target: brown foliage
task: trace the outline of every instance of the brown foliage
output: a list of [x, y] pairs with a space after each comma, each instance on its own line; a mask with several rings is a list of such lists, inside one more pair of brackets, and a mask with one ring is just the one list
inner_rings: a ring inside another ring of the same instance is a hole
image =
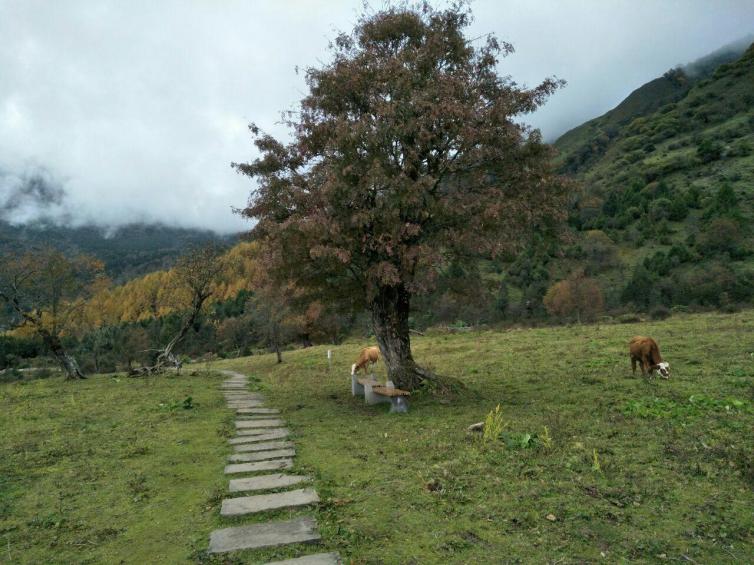
[[551, 286], [544, 298], [544, 306], [550, 314], [562, 317], [575, 316], [579, 321], [592, 319], [604, 309], [604, 298], [599, 285], [596, 280], [585, 276], [581, 272], [576, 274]]
[[330, 63], [306, 71], [309, 93], [301, 102], [300, 111], [288, 118], [294, 139], [286, 145], [250, 126], [260, 157], [249, 164], [233, 164], [241, 172], [259, 181], [243, 215], [259, 220], [252, 233], [266, 244], [265, 264], [274, 280], [293, 281], [297, 288], [347, 308], [372, 310], [376, 334], [392, 377], [399, 384], [403, 373], [415, 372], [410, 355], [407, 320], [411, 294], [432, 289], [439, 266], [454, 258], [477, 254], [494, 254], [519, 247], [534, 230], [552, 231], [564, 217], [565, 185], [551, 172], [549, 150], [538, 134], [514, 119], [537, 109], [562, 83], [551, 78], [529, 91], [497, 73], [497, 60], [513, 50], [490, 35], [478, 46], [463, 35], [471, 15], [461, 4], [440, 12], [424, 4], [418, 8], [394, 7], [361, 18], [353, 32], [336, 37]]

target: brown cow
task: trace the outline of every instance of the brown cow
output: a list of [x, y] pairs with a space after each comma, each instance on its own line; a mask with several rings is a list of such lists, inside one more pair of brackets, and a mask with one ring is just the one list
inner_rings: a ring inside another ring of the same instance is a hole
[[642, 375], [647, 375], [651, 378], [653, 371], [658, 371], [663, 378], [669, 378], [669, 364], [662, 359], [657, 343], [652, 338], [643, 336], [636, 336], [631, 339], [629, 346], [630, 356], [633, 372], [635, 373], [637, 361], [641, 366]]
[[363, 369], [366, 376], [368, 364], [372, 366], [378, 362], [380, 357], [380, 351], [377, 346], [373, 346], [362, 349], [356, 361], [352, 366], [351, 375], [355, 374], [358, 370]]

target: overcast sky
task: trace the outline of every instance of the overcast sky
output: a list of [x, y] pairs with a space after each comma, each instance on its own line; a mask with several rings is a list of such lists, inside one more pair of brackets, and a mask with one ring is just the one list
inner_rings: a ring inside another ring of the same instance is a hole
[[[337, 29], [351, 29], [362, 0], [249, 0], [245, 1], [93, 0], [0, 0], [0, 206], [17, 222], [35, 216], [16, 190], [37, 173], [67, 194], [50, 212], [68, 214], [72, 221], [116, 225], [133, 221], [155, 221], [227, 232], [245, 228], [245, 222], [231, 214], [231, 206], [243, 206], [253, 185], [230, 168], [229, 162], [249, 160], [253, 154], [246, 126], [252, 120], [270, 132], [285, 135], [277, 122], [280, 111], [292, 107], [304, 92], [303, 80], [294, 67], [306, 67], [326, 58], [326, 45]], [[501, 62], [501, 72], [531, 86], [551, 75], [568, 80], [568, 86], [552, 98], [545, 109], [525, 119], [551, 138], [610, 109], [634, 89], [676, 64], [689, 62], [754, 30], [754, 2], [748, 0], [478, 0], [472, 3], [475, 19], [471, 35], [493, 32], [515, 46], [517, 52]]]

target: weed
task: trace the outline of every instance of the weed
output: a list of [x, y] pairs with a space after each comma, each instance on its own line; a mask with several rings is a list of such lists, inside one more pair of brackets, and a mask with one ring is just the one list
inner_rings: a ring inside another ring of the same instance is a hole
[[592, 466], [591, 468], [593, 472], [597, 473], [602, 474], [602, 468], [599, 459], [598, 454], [596, 449], [593, 449], [592, 460]]
[[553, 441], [550, 435], [548, 427], [544, 425], [542, 434], [539, 438], [541, 441], [544, 448], [550, 450], [553, 444]]
[[482, 443], [486, 446], [489, 442], [498, 440], [506, 424], [503, 421], [503, 416], [500, 405], [498, 404], [495, 409], [489, 412], [485, 419], [482, 438]]

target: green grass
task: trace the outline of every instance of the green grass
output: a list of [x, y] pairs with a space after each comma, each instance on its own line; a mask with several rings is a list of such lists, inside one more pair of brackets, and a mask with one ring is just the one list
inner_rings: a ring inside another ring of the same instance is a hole
[[[295, 471], [313, 474], [322, 502], [317, 508], [224, 521], [219, 518], [219, 505], [228, 483], [222, 472], [233, 420], [216, 385], [222, 377], [205, 374], [146, 379], [99, 377], [75, 384], [53, 379], [0, 386], [2, 449], [0, 456], [0, 563], [255, 563], [316, 550], [297, 547], [240, 553], [230, 559], [206, 556], [208, 533], [216, 527], [308, 513], [318, 517], [324, 547], [358, 563], [486, 563], [683, 562], [713, 563], [754, 562], [754, 321], [745, 314], [680, 316], [653, 323], [434, 334], [413, 339], [416, 359], [464, 382], [468, 389], [456, 399], [414, 397], [408, 415], [388, 415], [386, 405], [368, 406], [350, 394], [349, 364], [367, 341], [334, 347], [334, 366], [328, 370], [325, 346], [286, 352], [281, 366], [269, 355], [223, 361], [214, 366], [239, 369], [262, 381], [258, 384], [292, 429], [298, 452]], [[672, 369], [670, 381], [648, 381], [631, 374], [626, 341], [636, 333], [654, 335]], [[503, 423], [501, 437], [484, 443], [464, 430], [500, 404]], [[188, 395], [193, 408], [182, 407]]]
[[208, 533], [217, 522], [218, 501], [227, 487], [221, 468], [228, 449], [223, 437], [230, 434], [232, 419], [217, 388], [220, 376], [186, 374], [159, 378], [133, 379], [97, 376], [81, 382], [66, 382], [59, 378], [0, 385], [0, 428], [2, 435], [0, 458], [0, 563], [182, 563], [206, 548]]
[[[350, 395], [349, 366], [363, 342], [334, 347], [334, 367], [328, 371], [325, 346], [286, 353], [281, 366], [270, 355], [223, 362], [260, 378], [272, 405], [278, 406], [296, 434], [299, 469], [315, 474], [323, 502], [317, 513], [326, 546], [359, 563], [638, 562], [673, 561], [715, 563], [754, 561], [754, 409], [754, 326], [748, 314], [683, 316], [656, 323], [482, 332], [414, 338], [415, 357], [443, 373], [458, 377], [468, 385], [467, 393], [449, 403], [428, 397], [414, 399], [408, 415], [389, 415], [386, 405], [369, 407]], [[671, 380], [649, 382], [631, 374], [626, 342], [636, 333], [655, 335], [672, 370]], [[506, 426], [499, 441], [484, 445], [464, 429], [481, 420], [500, 403]]]

